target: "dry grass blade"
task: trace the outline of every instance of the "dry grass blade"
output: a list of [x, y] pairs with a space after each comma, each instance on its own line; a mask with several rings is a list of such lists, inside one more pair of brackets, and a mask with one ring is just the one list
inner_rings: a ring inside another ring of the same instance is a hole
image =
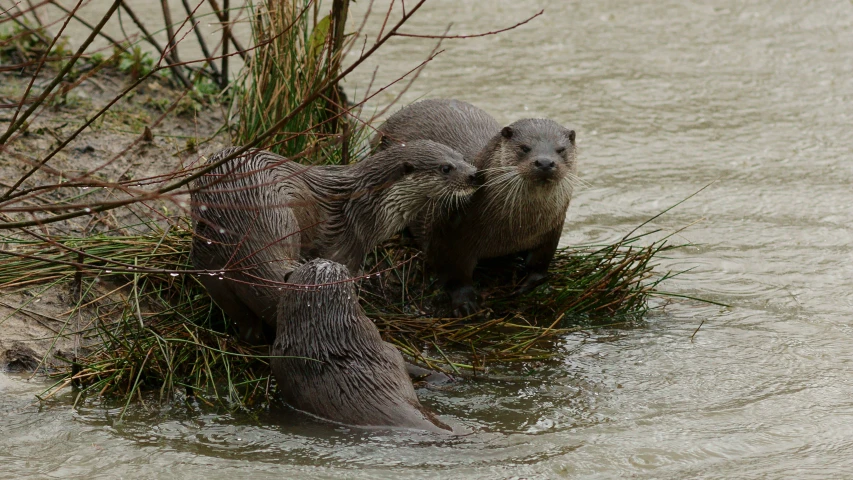
[[[253, 35], [259, 46], [244, 73], [238, 110], [240, 119], [234, 141], [237, 146], [252, 142], [258, 133], [266, 131], [291, 112], [313, 93], [321, 90], [336, 73], [328, 62], [329, 17], [324, 17], [312, 28], [309, 16], [312, 0], [272, 2], [253, 13]], [[281, 155], [292, 157], [306, 151], [327, 135], [338, 133], [323, 127], [329, 119], [328, 101], [320, 96], [279, 128], [278, 132], [265, 140], [265, 148]], [[335, 150], [320, 151], [324, 164]]]

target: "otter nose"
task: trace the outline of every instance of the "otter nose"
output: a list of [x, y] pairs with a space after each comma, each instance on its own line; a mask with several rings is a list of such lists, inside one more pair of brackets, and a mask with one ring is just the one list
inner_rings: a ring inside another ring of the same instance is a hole
[[556, 162], [552, 160], [548, 159], [536, 159], [534, 162], [534, 166], [538, 169], [542, 170], [547, 171], [553, 170], [556, 166]]
[[478, 178], [476, 173], [473, 173], [468, 176], [468, 183], [472, 184], [476, 184]]

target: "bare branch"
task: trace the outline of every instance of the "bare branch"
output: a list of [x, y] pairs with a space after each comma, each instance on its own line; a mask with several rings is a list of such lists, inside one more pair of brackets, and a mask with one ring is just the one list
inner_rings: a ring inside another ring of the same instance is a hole
[[543, 9], [525, 20], [514, 25], [503, 29], [478, 34], [462, 35], [425, 35], [401, 33], [397, 33], [396, 35], [401, 37], [420, 38], [443, 39], [463, 39], [481, 37], [493, 35], [512, 30], [525, 24], [544, 13], [544, 9]]
[[175, 75], [185, 87], [189, 87], [191, 84], [186, 78], [182, 70], [176, 66], [180, 63], [173, 59], [164, 48], [160, 46], [158, 42], [154, 38], [147, 30], [142, 22], [130, 8], [125, 0], [119, 0], [121, 6], [140, 30], [143, 34], [145, 40], [153, 46], [158, 52], [160, 56], [160, 61], [158, 64], [164, 60], [165, 60]]
[[[0, 139], [0, 145], [4, 145], [9, 138], [26, 120], [62, 80], [73, 67], [76, 62], [96, 37], [98, 31], [100, 31], [118, 7], [122, 0], [115, 0], [110, 8], [93, 31], [80, 47], [73, 57], [62, 69], [39, 97], [38, 101], [33, 103], [16, 122], [12, 122], [4, 135]], [[17, 185], [19, 185], [25, 179], [21, 179]]]

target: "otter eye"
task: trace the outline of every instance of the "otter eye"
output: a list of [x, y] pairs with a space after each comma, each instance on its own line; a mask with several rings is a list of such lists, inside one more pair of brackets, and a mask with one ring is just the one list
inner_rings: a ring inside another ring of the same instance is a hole
[[445, 174], [449, 174], [453, 168], [451, 165], [444, 165], [440, 167], [440, 171]]
[[559, 154], [565, 153], [566, 149], [565, 147], [559, 147], [561, 148], [557, 148], [556, 151]]
[[518, 148], [524, 153], [529, 153], [531, 150], [530, 146], [522, 145]]

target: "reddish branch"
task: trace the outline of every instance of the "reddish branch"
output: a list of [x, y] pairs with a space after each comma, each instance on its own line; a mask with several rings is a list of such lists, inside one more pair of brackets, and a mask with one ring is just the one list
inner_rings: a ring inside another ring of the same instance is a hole
[[[51, 0], [43, 0], [42, 2], [32, 6], [28, 9], [24, 10], [19, 9], [19, 13], [9, 14], [8, 13], [11, 8], [3, 12], [4, 16], [0, 20], [0, 24], [10, 20], [13, 20], [19, 17], [24, 15], [28, 12], [44, 5], [50, 3]], [[16, 8], [20, 2], [16, 2], [12, 8]]]
[[[54, 46], [67, 26], [71, 19], [71, 16], [68, 16], [62, 26], [58, 34], [52, 39], [36, 69], [35, 73], [32, 76], [23, 95], [22, 96], [17, 109], [13, 115], [10, 124], [10, 130], [15, 123], [21, 110], [27, 99], [37, 76], [43, 67]], [[78, 10], [84, 0], [79, 0], [73, 10], [72, 14]], [[1, 140], [0, 143], [4, 143]]]
[[[90, 30], [95, 30], [95, 27], [85, 20], [79, 17], [74, 11], [70, 11], [56, 0], [49, 0], [50, 3], [72, 17]], [[123, 42], [120, 42], [112, 37], [101, 31], [98, 31], [98, 34], [105, 39], [110, 42], [111, 45], [115, 46], [124, 50]]]
[[493, 35], [512, 30], [525, 24], [544, 13], [544, 9], [543, 9], [525, 20], [509, 27], [498, 30], [478, 34], [462, 35], [425, 35], [401, 33], [397, 33], [397, 36], [414, 38], [435, 39], [464, 39], [481, 37]]
[[177, 60], [173, 59], [164, 48], [159, 45], [159, 44], [149, 32], [141, 21], [127, 4], [126, 0], [118, 0], [122, 7], [143, 34], [146, 41], [152, 45], [158, 52], [160, 59], [157, 64], [158, 68], [164, 59], [174, 74], [186, 88], [192, 85], [187, 79], [182, 70], [175, 65], [181, 64]]
[[[541, 11], [515, 26], [482, 34], [463, 36], [451, 36], [443, 35], [437, 36], [417, 35], [400, 33], [399, 29], [419, 10], [426, 0], [420, 0], [412, 8], [404, 10], [403, 16], [385, 33], [385, 24], [381, 35], [368, 50], [363, 50], [357, 59], [345, 69], [339, 72], [332, 78], [328, 78], [317, 86], [314, 92], [303, 99], [301, 103], [250, 142], [219, 161], [194, 170], [181, 170], [159, 178], [174, 178], [179, 175], [186, 175], [154, 190], [140, 191], [123, 182], [113, 184], [103, 183], [102, 185], [115, 188], [128, 194], [130, 198], [118, 199], [89, 206], [75, 205], [67, 205], [52, 207], [32, 207], [25, 211], [34, 212], [61, 209], [75, 209], [77, 210], [46, 218], [0, 223], [0, 229], [20, 228], [45, 224], [106, 211], [167, 196], [191, 192], [193, 189], [181, 189], [196, 179], [256, 147], [275, 135], [280, 135], [280, 129], [311, 104], [325, 95], [330, 85], [334, 85], [349, 74], [377, 51], [382, 45], [395, 36], [434, 38], [441, 40], [448, 38], [466, 38], [497, 34], [522, 25], [543, 13]], [[63, 142], [46, 157], [39, 162], [2, 197], [3, 203], [7, 205], [14, 200], [20, 201], [22, 197], [26, 197], [45, 187], [26, 190], [15, 193], [16, 189], [30, 176], [41, 168], [73, 139], [117, 102], [154, 73], [167, 67], [158, 65], [154, 70], [139, 79], [127, 88]], [[438, 53], [438, 44], [428, 59], [390, 84], [380, 89], [364, 99], [356, 107], [414, 72], [416, 76], [427, 62], [431, 61]], [[207, 58], [195, 61], [174, 63], [171, 67], [215, 60], [223, 57]], [[0, 208], [0, 212], [24, 211], [17, 208]], [[311, 130], [313, 126], [302, 132], [295, 132], [289, 139], [304, 134]], [[241, 49], [235, 52], [226, 56], [238, 54], [245, 56], [247, 50]], [[342, 109], [339, 115], [352, 115], [349, 110]], [[259, 47], [274, 39], [270, 39], [266, 42], [261, 42], [250, 50]], [[332, 137], [334, 142], [343, 141], [338, 137]], [[115, 8], [124, 1], [116, 0]], [[223, 13], [215, 8], [218, 17]], [[216, 7], [215, 0], [208, 0]], [[88, 182], [92, 185], [102, 182]], [[136, 144], [135, 140], [128, 148]], [[139, 185], [139, 180], [135, 180], [135, 184]], [[93, 32], [91, 39], [97, 33]], [[63, 73], [56, 78], [62, 78]], [[310, 148], [305, 153], [316, 148]], [[390, 14], [389, 9], [386, 20]], [[301, 154], [293, 158], [299, 158]]]
[[[83, 54], [86, 49], [91, 43], [118, 7], [121, 0], [115, 0], [113, 4], [98, 24], [95, 29], [83, 43], [72, 58], [57, 75], [51, 83], [46, 87], [44, 92], [39, 97], [37, 103], [33, 103], [16, 122], [12, 122], [4, 135], [0, 139], [0, 145], [4, 145], [14, 131], [18, 129], [35, 110], [40, 104], [53, 90], [57, 86], [73, 67], [76, 62]], [[15, 189], [26, 179], [22, 177], [17, 183]]]

